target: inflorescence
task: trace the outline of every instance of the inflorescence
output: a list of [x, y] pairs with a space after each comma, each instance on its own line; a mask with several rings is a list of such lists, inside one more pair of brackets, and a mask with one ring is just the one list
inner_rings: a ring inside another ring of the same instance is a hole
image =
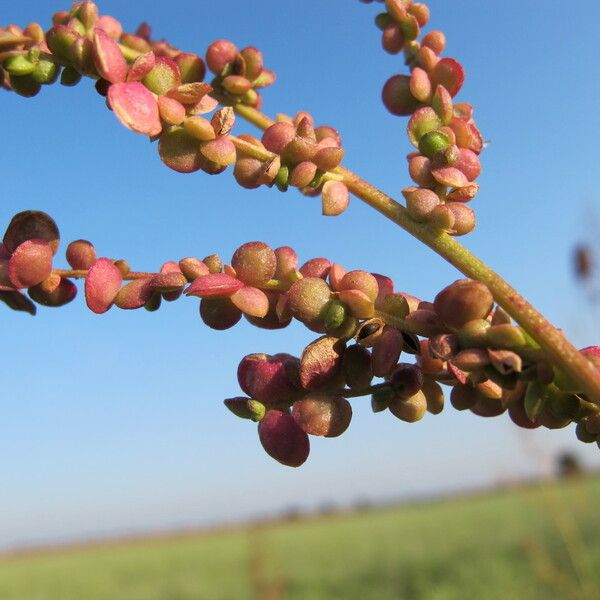
[[[228, 399], [224, 403], [235, 415], [257, 422], [260, 440], [267, 453], [285, 465], [298, 466], [306, 460], [309, 450], [308, 435], [338, 436], [348, 428], [353, 413], [347, 398], [370, 395], [374, 412], [387, 410], [406, 423], [421, 420], [427, 411], [437, 415], [445, 406], [441, 383], [452, 388], [450, 399], [453, 408], [489, 417], [507, 413], [519, 427], [563, 427], [577, 421], [577, 436], [584, 441], [597, 441], [600, 430], [600, 410], [548, 364], [538, 346], [495, 304], [487, 286], [469, 279], [459, 280], [440, 291], [432, 302], [423, 301], [407, 293], [395, 291], [391, 278], [361, 270], [348, 270], [325, 258], [313, 258], [300, 266], [295, 251], [290, 246], [273, 249], [263, 242], [250, 242], [238, 247], [227, 265], [215, 253], [201, 260], [193, 256], [164, 263], [158, 272], [132, 272], [126, 260], [97, 257], [95, 247], [84, 239], [69, 243], [65, 257], [71, 269], [54, 269], [54, 257], [61, 241], [56, 223], [44, 212], [27, 211], [13, 217], [0, 246], [0, 298], [11, 308], [35, 313], [35, 303], [56, 308], [74, 300], [78, 290], [72, 279], [85, 278], [85, 299], [90, 311], [101, 315], [111, 308], [157, 310], [163, 300], [174, 301], [183, 296], [200, 298], [200, 319], [213, 330], [231, 329], [243, 317], [258, 328], [283, 329], [295, 319], [320, 336], [303, 349], [299, 358], [289, 354], [252, 354], [243, 358], [238, 369], [238, 382], [245, 395]], [[600, 366], [600, 350], [596, 347], [581, 351]]]
[[[227, 265], [216, 254], [165, 262], [158, 272], [132, 272], [126, 260], [97, 257], [94, 246], [86, 240], [73, 241], [65, 250], [69, 269], [54, 268], [54, 260], [60, 241], [57, 225], [47, 214], [30, 210], [14, 216], [0, 245], [0, 299], [11, 308], [35, 314], [36, 304], [58, 308], [74, 299], [78, 291], [73, 279], [82, 279], [88, 308], [99, 315], [112, 308], [157, 310], [162, 302], [198, 296], [200, 319], [212, 329], [224, 331], [244, 318], [257, 327], [280, 330], [296, 319], [319, 336], [297, 355], [248, 354], [238, 365], [238, 382], [244, 394], [224, 401], [235, 415], [258, 423], [259, 440], [269, 455], [285, 465], [300, 466], [309, 455], [309, 435], [337, 437], [349, 427], [353, 411], [347, 398], [370, 396], [374, 412], [388, 411], [403, 421], [414, 422], [444, 409], [442, 385], [451, 386], [451, 406], [486, 418], [507, 413], [519, 427], [565, 427], [575, 421], [577, 437], [586, 443], [600, 440], [600, 408], [548, 360], [542, 348], [495, 303], [491, 291], [481, 282], [463, 278], [442, 289], [430, 303], [396, 290], [390, 277], [361, 270], [348, 270], [325, 258], [314, 258], [301, 265], [291, 247], [273, 249], [261, 241], [240, 245]], [[86, 76], [95, 80], [95, 87], [123, 126], [156, 140], [161, 161], [176, 171], [217, 174], [234, 164], [233, 175], [242, 187], [274, 186], [285, 192], [292, 185], [308, 195], [321, 195], [323, 215], [338, 215], [348, 207], [349, 194], [340, 165], [344, 155], [339, 133], [332, 126], [316, 126], [312, 115], [301, 111], [293, 118], [280, 114], [275, 122], [261, 113], [261, 89], [275, 82], [275, 74], [264, 66], [261, 51], [254, 47], [239, 49], [226, 39], [210, 43], [205, 57], [181, 51], [165, 41], [153, 41], [146, 23], [134, 33], [126, 33], [114, 17], [100, 16], [94, 2], [75, 2], [70, 11], [57, 12], [47, 33], [37, 24], [0, 28], [0, 84], [28, 98], [56, 80], [70, 87]], [[417, 150], [408, 155], [409, 173], [416, 185], [403, 190], [410, 218], [435, 230], [461, 236], [474, 229], [476, 216], [467, 204], [477, 193], [483, 142], [469, 104], [453, 102], [464, 81], [463, 67], [453, 58], [440, 58], [446, 44], [443, 32], [431, 31], [418, 41], [420, 30], [430, 20], [427, 5], [406, 0], [385, 0], [386, 11], [376, 17], [386, 52], [403, 53], [411, 75], [396, 74], [383, 85], [382, 101], [393, 115], [409, 115], [408, 138]], [[237, 112], [264, 129], [261, 140], [248, 134], [232, 135]], [[580, 351], [595, 366], [600, 368], [600, 347]], [[205, 83], [206, 65], [214, 77]]]

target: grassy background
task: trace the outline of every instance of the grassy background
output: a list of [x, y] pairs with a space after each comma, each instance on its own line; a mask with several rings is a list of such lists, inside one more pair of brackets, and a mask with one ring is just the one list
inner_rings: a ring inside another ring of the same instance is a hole
[[341, 598], [345, 600], [428, 599], [581, 599], [600, 598], [600, 518], [596, 508], [600, 503], [600, 478], [590, 478], [390, 509], [379, 509], [346, 516], [333, 516], [209, 534], [119, 543], [0, 559], [0, 599], [7, 600], [170, 600], [318, 599]]

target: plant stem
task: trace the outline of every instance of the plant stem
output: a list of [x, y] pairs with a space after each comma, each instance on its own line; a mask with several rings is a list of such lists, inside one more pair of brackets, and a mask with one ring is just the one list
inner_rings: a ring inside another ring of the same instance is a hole
[[[409, 215], [405, 207], [352, 172], [342, 167], [333, 170], [333, 174], [340, 176], [350, 191], [356, 196], [432, 249], [469, 278], [481, 281], [489, 288], [497, 303], [513, 317], [541, 347], [550, 361], [577, 383], [590, 400], [600, 405], [600, 373], [565, 337], [560, 330], [556, 328], [520, 294], [501, 277], [476, 256], [455, 239], [444, 232], [414, 221]], [[272, 119], [257, 110], [242, 104], [236, 104], [233, 109], [241, 116], [261, 129], [265, 129], [274, 123]]]
[[[52, 273], [61, 276], [59, 277], [79, 279], [84, 278], [88, 275], [88, 270], [80, 270], [58, 269], [53, 269]], [[123, 280], [134, 280], [152, 278], [159, 273], [147, 272], [131, 272], [131, 271], [123, 276]]]
[[338, 394], [346, 398], [350, 398], [359, 397], [372, 394], [382, 389], [389, 388], [390, 384], [386, 382], [372, 385], [366, 388], [360, 389], [359, 390], [349, 389], [335, 390], [334, 393]]

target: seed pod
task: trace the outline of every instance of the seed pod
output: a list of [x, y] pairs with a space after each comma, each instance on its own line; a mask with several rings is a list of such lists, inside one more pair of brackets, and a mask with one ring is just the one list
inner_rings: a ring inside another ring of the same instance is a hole
[[76, 240], [69, 244], [66, 250], [66, 257], [67, 261], [72, 268], [75, 269], [88, 270], [96, 259], [96, 252], [94, 247], [88, 240]]
[[463, 327], [458, 330], [457, 335], [461, 348], [484, 348], [488, 345], [487, 332], [491, 325], [486, 319], [475, 319], [464, 324]]
[[278, 410], [269, 410], [260, 422], [258, 426], [259, 439], [267, 454], [282, 464], [293, 467], [297, 467], [303, 464], [308, 457], [310, 449], [308, 435], [304, 432], [291, 415]]
[[223, 265], [221, 260], [218, 254], [214, 254], [205, 257], [202, 261], [208, 268], [211, 274], [219, 273], [222, 271]]
[[451, 404], [455, 409], [460, 411], [470, 409], [476, 404], [479, 398], [476, 390], [469, 385], [458, 384], [453, 387], [450, 398]]
[[397, 363], [399, 359], [403, 345], [403, 339], [400, 331], [390, 326], [385, 326], [380, 336], [376, 339], [372, 353], [373, 375], [380, 377], [384, 377], [388, 375]]
[[383, 49], [390, 54], [397, 54], [402, 51], [405, 41], [405, 37], [403, 32], [397, 23], [391, 23], [383, 29], [381, 41]]
[[40, 211], [23, 211], [15, 215], [11, 220], [7, 228], [3, 238], [3, 243], [6, 251], [10, 256], [24, 241], [35, 239], [44, 240], [49, 244], [53, 254], [55, 254], [60, 243], [60, 237], [57, 225], [49, 215]]
[[294, 403], [292, 411], [293, 418], [304, 431], [310, 435], [330, 437], [338, 437], [348, 428], [352, 415], [352, 409], [350, 403], [344, 398], [340, 396], [335, 396], [319, 393], [310, 393]]
[[412, 95], [421, 102], [428, 102], [432, 92], [431, 82], [426, 71], [418, 67], [415, 67], [412, 72], [409, 85]]
[[348, 347], [344, 352], [342, 363], [342, 370], [346, 384], [351, 388], [356, 389], [363, 389], [369, 386], [373, 377], [371, 354], [368, 349], [356, 344]]
[[436, 65], [430, 74], [433, 86], [442, 85], [446, 88], [452, 97], [456, 96], [460, 90], [464, 82], [464, 71], [460, 63], [454, 59], [450, 58], [442, 58]]
[[507, 350], [496, 350], [488, 349], [488, 354], [492, 365], [496, 370], [499, 373], [503, 375], [508, 375], [514, 373], [520, 373], [522, 369], [522, 358], [514, 352]]
[[[416, 310], [418, 302], [415, 298], [403, 293], [395, 293], [389, 294], [381, 301], [380, 309], [391, 316], [404, 320], [411, 310]], [[412, 303], [413, 308], [410, 307]]]
[[424, 380], [423, 372], [419, 366], [415, 364], [403, 363], [399, 363], [395, 368], [389, 378], [389, 382], [398, 397], [402, 398], [406, 398], [414, 395], [422, 388]]
[[131, 310], [140, 308], [144, 306], [152, 296], [154, 292], [150, 279], [141, 279], [130, 282], [120, 289], [114, 300], [114, 304], [121, 309]]
[[443, 322], [451, 328], [459, 329], [469, 322], [475, 319], [484, 319], [489, 313], [493, 305], [493, 298], [487, 286], [477, 281], [467, 279], [463, 279], [455, 282], [438, 293], [434, 301], [435, 310]]
[[298, 258], [296, 253], [290, 246], [282, 246], [274, 250], [276, 258], [276, 269], [273, 277], [278, 280], [291, 281], [293, 276], [298, 268]]
[[304, 277], [293, 284], [287, 292], [288, 303], [288, 307], [292, 315], [304, 322], [308, 324], [322, 324], [325, 317], [325, 309], [331, 298], [331, 290], [327, 284], [323, 279], [316, 277]]
[[356, 342], [365, 347], [370, 347], [374, 346], [383, 332], [385, 326], [385, 322], [378, 318], [372, 318], [362, 323], [361, 325], [356, 333]]
[[270, 291], [264, 291], [265, 294], [268, 300], [268, 309], [266, 315], [260, 318], [246, 314], [244, 315], [247, 321], [260, 328], [271, 330], [286, 328], [291, 322], [291, 317], [286, 319], [280, 319], [277, 313], [277, 306], [281, 293]]
[[436, 313], [432, 310], [418, 309], [411, 312], [405, 319], [406, 328], [419, 335], [428, 337], [433, 336], [446, 331], [446, 328]]
[[449, 234], [455, 236], [461, 236], [469, 233], [476, 227], [476, 219], [474, 211], [471, 207], [459, 202], [447, 202], [446, 207], [453, 213], [453, 224], [449, 231]]
[[121, 50], [116, 42], [112, 39], [101, 29], [95, 29], [93, 37], [93, 57], [94, 63], [99, 74], [102, 78], [112, 83], [120, 83], [125, 81], [128, 69], [128, 66]]
[[436, 193], [429, 189], [410, 187], [403, 190], [402, 193], [406, 199], [407, 209], [411, 217], [418, 222], [427, 222], [431, 213], [440, 203], [440, 199]]
[[527, 429], [534, 429], [540, 427], [541, 423], [534, 420], [530, 419], [526, 412], [522, 401], [518, 401], [511, 404], [508, 408], [509, 418], [519, 427]]
[[577, 424], [575, 432], [578, 440], [584, 443], [590, 443], [594, 442], [598, 440], [598, 434], [590, 433], [586, 427], [586, 420], [582, 420]]
[[429, 377], [425, 377], [421, 390], [426, 398], [427, 410], [429, 413], [436, 415], [442, 412], [444, 405], [444, 394], [440, 385], [433, 379]]
[[457, 355], [452, 358], [452, 363], [458, 368], [467, 372], [480, 370], [490, 364], [490, 359], [486, 350], [477, 348], [471, 348], [460, 351]]
[[484, 396], [480, 396], [477, 402], [469, 409], [476, 415], [482, 417], [493, 417], [498, 416], [504, 413], [506, 409], [498, 399], [494, 399]]
[[406, 75], [396, 75], [387, 80], [382, 91], [382, 102], [391, 114], [400, 116], [412, 114], [420, 105], [418, 101], [412, 94], [410, 90], [410, 77]]
[[427, 410], [427, 401], [423, 391], [417, 391], [415, 394], [409, 397], [403, 397], [397, 396], [389, 403], [389, 409], [392, 414], [402, 420], [411, 423], [421, 420], [424, 416]]
[[312, 277], [317, 277], [324, 280], [327, 278], [331, 264], [329, 260], [322, 257], [310, 259], [301, 266], [299, 271], [302, 276], [307, 278]]
[[587, 431], [593, 434], [600, 434], [600, 412], [598, 412], [589, 416], [585, 419], [585, 425]]
[[346, 210], [349, 204], [349, 193], [348, 189], [344, 183], [337, 181], [326, 181], [322, 189], [322, 214], [325, 216], [338, 216]]
[[430, 338], [428, 347], [429, 351], [434, 358], [438, 358], [444, 360], [451, 360], [457, 353], [459, 349], [458, 339], [456, 335], [452, 334], [439, 334]]
[[354, 270], [346, 273], [339, 284], [339, 291], [348, 290], [358, 290], [362, 292], [373, 302], [377, 299], [379, 290], [376, 278], [371, 274], [365, 271], [359, 270]]
[[327, 384], [333, 380], [341, 371], [342, 360], [345, 349], [345, 344], [342, 340], [329, 336], [324, 336], [311, 343], [304, 349], [300, 362], [300, 367], [299, 376], [301, 384], [304, 389], [315, 389]]
[[87, 306], [93, 312], [97, 314], [103, 313], [109, 310], [113, 303], [120, 289], [122, 281], [122, 274], [109, 258], [99, 258], [93, 264], [88, 271], [85, 283], [85, 294]]
[[205, 76], [206, 70], [204, 62], [200, 56], [190, 53], [181, 52], [174, 59], [179, 69], [182, 83], [184, 84], [188, 83], [201, 82]]
[[75, 297], [77, 293], [77, 288], [71, 280], [64, 278], [60, 278], [59, 284], [52, 290], [44, 289], [44, 282], [36, 286], [28, 288], [28, 296], [37, 303], [47, 307], [60, 307], [72, 301]]
[[238, 53], [237, 47], [228, 40], [221, 39], [214, 42], [208, 47], [206, 55], [206, 63], [208, 67], [214, 74], [219, 75], [228, 64], [233, 62], [236, 58]]
[[409, 174], [411, 178], [418, 185], [424, 188], [434, 187], [438, 184], [431, 174], [432, 166], [430, 159], [418, 153], [412, 153], [408, 156], [409, 168]]
[[262, 354], [251, 354], [244, 357], [239, 364], [237, 374], [239, 385], [247, 395], [269, 405], [291, 401], [297, 396], [297, 391], [289, 377], [286, 365], [287, 361], [285, 357]]
[[49, 276], [52, 270], [52, 260], [53, 254], [51, 246], [47, 241], [40, 239], [31, 239], [23, 242], [14, 250], [8, 262], [8, 276], [12, 285], [16, 288], [27, 288], [41, 283]]
[[384, 387], [377, 390], [372, 394], [371, 399], [371, 408], [374, 413], [382, 412], [388, 408], [390, 403], [395, 397], [394, 392], [391, 387]]
[[235, 252], [232, 258], [232, 265], [236, 272], [239, 279], [252, 286], [262, 286], [274, 277], [276, 266], [276, 257], [274, 251], [266, 244], [262, 242], [249, 242], [239, 247]]
[[422, 42], [422, 46], [429, 48], [437, 55], [440, 55], [443, 51], [445, 47], [446, 42], [444, 33], [440, 31], [435, 30], [427, 33], [423, 38]]

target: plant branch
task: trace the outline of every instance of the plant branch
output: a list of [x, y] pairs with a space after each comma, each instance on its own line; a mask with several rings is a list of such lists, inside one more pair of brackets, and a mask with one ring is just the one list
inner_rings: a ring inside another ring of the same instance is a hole
[[[353, 194], [432, 249], [469, 278], [481, 281], [489, 288], [497, 303], [511, 315], [543, 349], [547, 357], [567, 375], [579, 384], [590, 400], [600, 405], [600, 374], [595, 368], [566, 338], [559, 329], [554, 326], [504, 279], [455, 239], [447, 234], [428, 225], [415, 222], [409, 215], [405, 207], [395, 200], [347, 169], [338, 166], [332, 173], [342, 176], [342, 180]], [[233, 109], [241, 116], [261, 129], [265, 129], [275, 122], [256, 109], [237, 103]]]

